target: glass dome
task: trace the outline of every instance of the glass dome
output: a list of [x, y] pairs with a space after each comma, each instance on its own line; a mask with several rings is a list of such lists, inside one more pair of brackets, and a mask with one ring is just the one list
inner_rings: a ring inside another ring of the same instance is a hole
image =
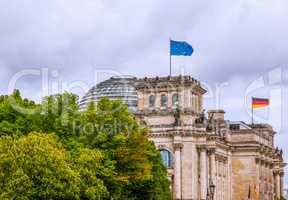
[[87, 109], [87, 105], [91, 102], [96, 102], [103, 97], [107, 97], [112, 100], [123, 100], [127, 105], [130, 111], [136, 111], [138, 103], [138, 99], [136, 90], [134, 86], [136, 82], [136, 77], [128, 76], [114, 76], [109, 79], [102, 82], [91, 88], [84, 97], [83, 97], [79, 103], [79, 106], [81, 111], [85, 111]]

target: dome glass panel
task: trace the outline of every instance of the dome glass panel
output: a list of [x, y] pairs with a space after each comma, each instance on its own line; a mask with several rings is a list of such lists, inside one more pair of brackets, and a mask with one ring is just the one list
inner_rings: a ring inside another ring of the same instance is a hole
[[127, 105], [129, 109], [129, 110], [133, 112], [137, 110], [138, 100], [137, 92], [134, 86], [137, 80], [135, 77], [129, 76], [114, 76], [109, 79], [102, 82], [91, 88], [83, 97], [79, 103], [80, 110], [83, 111], [87, 109], [87, 105], [91, 102], [95, 102], [99, 101], [102, 97], [107, 97], [112, 100], [123, 100]]

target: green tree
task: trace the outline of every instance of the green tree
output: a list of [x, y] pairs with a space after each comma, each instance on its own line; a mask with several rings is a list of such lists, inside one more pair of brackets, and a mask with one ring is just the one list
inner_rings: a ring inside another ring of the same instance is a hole
[[73, 170], [69, 159], [69, 155], [56, 140], [53, 135], [34, 133], [32, 133], [27, 136], [24, 136], [19, 139], [15, 139], [9, 136], [1, 137], [0, 142], [0, 199], [63, 199], [79, 199], [79, 190], [80, 176], [78, 172]]
[[80, 141], [84, 143], [86, 147], [100, 149], [105, 152], [110, 159], [115, 162], [115, 168], [116, 176], [111, 184], [108, 180], [107, 185], [111, 195], [114, 199], [151, 199], [160, 200], [165, 199], [169, 200], [170, 198], [169, 182], [167, 178], [167, 173], [160, 156], [153, 143], [149, 141], [147, 135], [148, 131], [145, 127], [141, 127], [133, 115], [129, 112], [127, 107], [119, 101], [111, 101], [106, 98], [102, 98], [97, 104], [97, 106], [90, 104], [87, 110], [83, 115], [82, 123], [84, 127], [88, 126], [82, 134]]
[[105, 156], [101, 151], [97, 150], [86, 149], [82, 149], [79, 154], [75, 159], [75, 168], [79, 171], [81, 178], [81, 199], [88, 199], [95, 200], [107, 198], [109, 195], [107, 188], [104, 183], [103, 178], [109, 178], [114, 176], [114, 166], [108, 164], [105, 160]]
[[33, 101], [30, 101], [26, 99], [22, 99], [18, 90], [15, 90], [14, 93], [8, 96], [0, 96], [0, 135], [13, 135], [18, 134], [16, 135], [20, 136], [24, 134], [27, 134], [32, 131], [37, 131], [42, 130], [42, 125], [43, 123], [42, 118], [40, 115], [40, 105], [36, 105]]
[[[78, 99], [76, 95], [68, 93], [52, 95], [44, 98], [41, 104], [36, 104], [31, 101], [22, 98], [19, 91], [15, 91], [11, 96], [0, 96], [0, 190], [1, 194], [0, 199], [11, 199], [21, 197], [28, 199], [112, 199], [167, 200], [171, 199], [166, 170], [162, 163], [160, 154], [152, 142], [148, 141], [148, 131], [145, 127], [141, 127], [133, 115], [121, 101], [111, 101], [106, 98], [101, 99], [97, 104], [91, 103], [86, 112], [79, 112], [77, 103]], [[41, 134], [37, 133], [28, 134], [33, 131], [42, 132]], [[57, 139], [52, 135], [47, 133], [53, 133], [57, 135]], [[25, 109], [30, 112], [21, 112]]]

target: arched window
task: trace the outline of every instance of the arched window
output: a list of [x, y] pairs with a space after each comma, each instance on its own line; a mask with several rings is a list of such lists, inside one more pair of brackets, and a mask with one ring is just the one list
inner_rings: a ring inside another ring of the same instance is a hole
[[173, 94], [172, 99], [172, 103], [173, 107], [175, 107], [179, 105], [179, 98], [178, 94]]
[[172, 166], [172, 159], [171, 154], [168, 150], [164, 149], [161, 149], [160, 152], [163, 162], [164, 166], [168, 168], [171, 168]]
[[155, 105], [155, 101], [156, 99], [154, 95], [150, 95], [149, 98], [149, 105], [150, 107], [154, 107]]
[[161, 97], [161, 107], [167, 107], [167, 96], [164, 94], [162, 94]]

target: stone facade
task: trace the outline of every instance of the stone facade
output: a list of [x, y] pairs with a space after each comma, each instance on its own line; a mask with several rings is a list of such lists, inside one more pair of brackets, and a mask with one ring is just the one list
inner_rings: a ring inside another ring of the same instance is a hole
[[243, 122], [232, 122], [225, 119], [225, 112], [222, 110], [216, 110], [208, 111], [208, 117], [203, 111], [203, 96], [206, 92], [198, 81], [189, 76], [179, 76], [177, 77], [159, 77], [138, 79], [135, 85], [138, 97], [138, 110], [135, 114], [139, 120], [150, 128], [150, 137], [160, 151], [166, 152], [167, 159], [171, 159], [171, 165], [167, 165], [168, 174], [172, 184], [171, 186], [174, 199], [191, 200], [202, 200], [207, 198], [207, 189], [212, 182], [216, 186], [214, 199], [219, 200], [240, 200], [247, 199], [250, 187], [252, 198], [264, 200], [273, 200], [279, 198], [283, 191], [283, 187], [284, 163], [282, 157], [282, 151], [274, 147], [274, 137], [275, 133], [270, 125], [264, 124], [246, 124]]

